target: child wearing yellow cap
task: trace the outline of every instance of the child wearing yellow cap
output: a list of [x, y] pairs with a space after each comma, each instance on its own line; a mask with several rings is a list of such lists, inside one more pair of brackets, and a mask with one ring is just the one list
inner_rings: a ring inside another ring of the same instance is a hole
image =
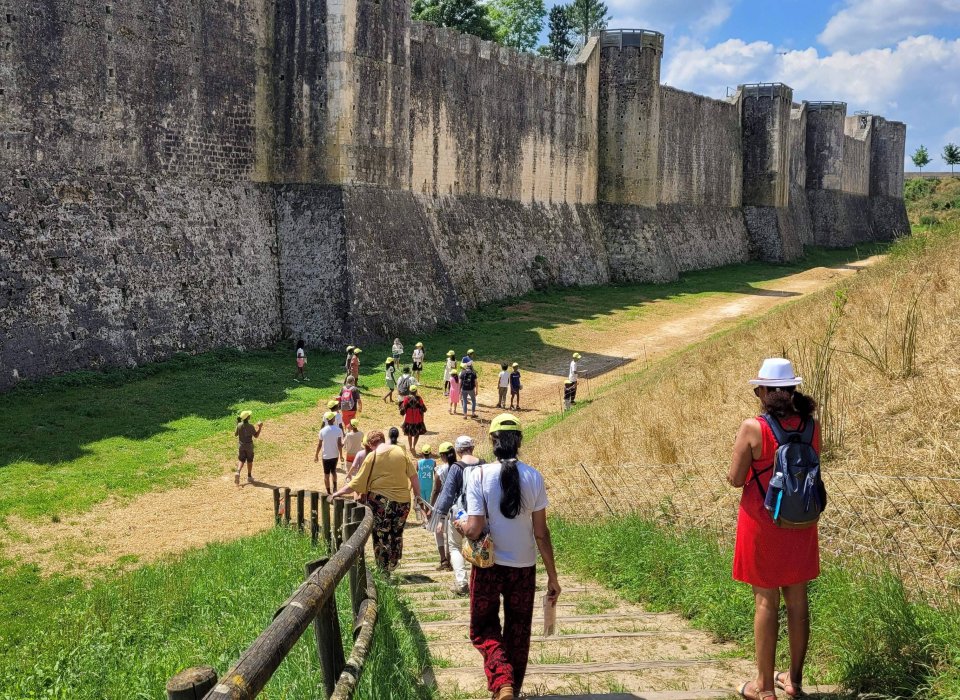
[[327, 494], [330, 494], [337, 490], [337, 476], [336, 469], [343, 456], [343, 431], [335, 424], [336, 416], [331, 410], [323, 415], [324, 424], [319, 433], [317, 446], [315, 452], [315, 462], [319, 462], [322, 454], [322, 461], [324, 477], [324, 482]]
[[421, 374], [423, 369], [425, 358], [424, 346], [422, 342], [417, 342], [412, 354], [412, 366], [413, 374], [418, 384], [421, 382]]
[[245, 463], [247, 467], [247, 482], [253, 482], [252, 468], [254, 459], [254, 446], [253, 439], [259, 437], [263, 426], [263, 421], [258, 422], [255, 427], [249, 423], [253, 412], [245, 410], [238, 415], [235, 435], [238, 439], [238, 462], [235, 477], [235, 483], [239, 485], [240, 474]]

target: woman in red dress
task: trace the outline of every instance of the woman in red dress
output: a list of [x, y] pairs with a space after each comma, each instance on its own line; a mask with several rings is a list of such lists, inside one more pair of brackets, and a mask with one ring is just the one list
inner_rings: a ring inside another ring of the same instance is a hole
[[[732, 486], [743, 489], [738, 517], [733, 572], [733, 579], [752, 585], [755, 598], [755, 650], [759, 677], [740, 687], [740, 695], [751, 700], [765, 700], [776, 697], [774, 687], [781, 687], [791, 699], [800, 696], [803, 669], [809, 638], [808, 582], [816, 578], [820, 571], [818, 536], [816, 525], [803, 529], [788, 529], [777, 526], [762, 502], [772, 474], [772, 467], [778, 443], [764, 416], [743, 421], [736, 438], [728, 479]], [[756, 379], [750, 381], [765, 413], [774, 416], [786, 430], [797, 431], [806, 421], [814, 420], [813, 447], [820, 454], [820, 427], [813, 417], [816, 402], [796, 390], [802, 380], [796, 376], [791, 361], [780, 358], [766, 359]], [[775, 672], [774, 668], [778, 631], [781, 590], [786, 605], [791, 662], [789, 671]]]

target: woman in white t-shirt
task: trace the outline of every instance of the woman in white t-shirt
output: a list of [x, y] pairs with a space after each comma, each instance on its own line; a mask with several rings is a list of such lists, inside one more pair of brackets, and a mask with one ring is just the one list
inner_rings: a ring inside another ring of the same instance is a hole
[[[495, 700], [512, 700], [522, 687], [528, 661], [536, 582], [537, 550], [542, 557], [548, 578], [546, 597], [555, 606], [561, 591], [557, 576], [550, 534], [546, 518], [547, 497], [542, 475], [535, 469], [517, 460], [522, 438], [520, 420], [509, 414], [501, 414], [491, 422], [490, 435], [494, 453], [499, 461], [473, 469], [466, 486], [467, 518], [454, 524], [465, 536], [476, 540], [487, 527], [494, 542], [494, 565], [488, 568], [472, 567], [470, 639], [483, 657], [489, 690]], [[503, 597], [504, 619], [502, 626], [498, 616]]]

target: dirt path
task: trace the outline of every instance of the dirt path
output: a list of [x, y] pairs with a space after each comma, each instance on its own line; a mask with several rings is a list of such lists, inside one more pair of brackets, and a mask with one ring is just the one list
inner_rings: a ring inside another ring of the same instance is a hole
[[[238, 488], [233, 483], [234, 438], [227, 434], [198, 445], [189, 457], [209, 472], [220, 472], [219, 477], [204, 477], [185, 487], [146, 494], [125, 502], [106, 502], [84, 514], [68, 517], [58, 523], [36, 523], [11, 519], [3, 549], [6, 556], [38, 564], [45, 571], [83, 571], [89, 568], [119, 564], [129, 566], [194, 547], [256, 533], [272, 525], [269, 488], [274, 484], [299, 488], [320, 488], [323, 474], [313, 460], [318, 418], [316, 412], [295, 414], [267, 424], [258, 445], [255, 474], [261, 481]], [[698, 341], [745, 318], [758, 315], [775, 306], [823, 288], [875, 262], [875, 257], [854, 264], [828, 268], [815, 268], [782, 278], [750, 293], [710, 297], [691, 305], [652, 302], [638, 318], [572, 325], [563, 331], [563, 346], [584, 353], [581, 368], [590, 378], [580, 384], [584, 399], [621, 374]], [[440, 386], [426, 387], [427, 423], [430, 434], [420, 440], [435, 445], [463, 433], [482, 438], [486, 425], [495, 414], [497, 365], [480, 362], [479, 418], [469, 419], [449, 414]], [[522, 368], [524, 382], [522, 420], [529, 425], [560, 410], [562, 386], [569, 355], [540, 368]], [[364, 393], [363, 430], [400, 424], [396, 408], [379, 400], [380, 386]]]

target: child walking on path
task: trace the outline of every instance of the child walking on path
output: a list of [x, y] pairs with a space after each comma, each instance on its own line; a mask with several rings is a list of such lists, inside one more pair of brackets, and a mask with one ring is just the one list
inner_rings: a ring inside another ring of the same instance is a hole
[[449, 402], [448, 413], [453, 414], [457, 414], [460, 401], [461, 390], [460, 387], [459, 370], [455, 368], [452, 369], [450, 374], [449, 395]]
[[387, 390], [387, 394], [383, 398], [384, 403], [391, 403], [395, 400], [393, 394], [397, 387], [396, 374], [396, 360], [392, 357], [385, 359], [385, 382]]
[[354, 385], [359, 385], [360, 354], [363, 352], [360, 348], [355, 348], [350, 363], [349, 375], [354, 379]]
[[344, 465], [345, 471], [349, 472], [357, 456], [362, 450], [362, 446], [364, 438], [364, 433], [360, 431], [357, 425], [358, 419], [354, 417], [351, 422], [347, 433], [343, 440], [343, 450], [345, 454], [345, 460]]
[[305, 374], [305, 369], [307, 362], [305, 352], [305, 343], [303, 340], [299, 340], [296, 347], [296, 361], [297, 369], [295, 377], [296, 382], [302, 380], [307, 381]]
[[362, 409], [362, 401], [360, 392], [356, 385], [356, 379], [352, 376], [347, 378], [347, 382], [341, 391], [340, 398], [340, 406], [343, 424], [344, 429], [349, 427], [353, 419]]
[[477, 374], [473, 367], [473, 363], [466, 358], [463, 358], [468, 361], [464, 362], [459, 376], [460, 380], [460, 394], [464, 419], [467, 418], [468, 403], [472, 406], [472, 418], [477, 416], [476, 410], [477, 404], [476, 396], [479, 382]]
[[510, 386], [510, 408], [520, 409], [520, 392], [522, 388], [521, 380], [521, 376], [518, 363], [514, 362], [512, 365], [512, 371], [509, 378]]
[[411, 386], [409, 395], [404, 398], [400, 407], [400, 412], [404, 419], [402, 427], [404, 435], [408, 437], [408, 446], [411, 454], [416, 454], [416, 446], [420, 436], [426, 433], [426, 428], [424, 422], [424, 415], [427, 409], [423, 400], [419, 395], [419, 390], [417, 386]]
[[498, 378], [498, 397], [497, 408], [505, 408], [509, 383], [510, 372], [509, 372], [507, 363], [503, 363]]
[[254, 446], [253, 439], [259, 437], [263, 426], [263, 421], [258, 422], [255, 428], [249, 421], [253, 412], [245, 410], [238, 415], [235, 435], [238, 439], [238, 463], [234, 483], [239, 484], [240, 475], [244, 464], [247, 464], [247, 482], [254, 481], [252, 470], [254, 458]]
[[421, 374], [423, 369], [425, 357], [423, 342], [417, 342], [412, 355], [413, 374], [418, 384], [421, 382]]
[[434, 473], [436, 466], [436, 462], [432, 457], [432, 449], [431, 445], [427, 444], [421, 448], [421, 457], [418, 461], [417, 471], [421, 487], [421, 496], [425, 502], [430, 502], [432, 498], [434, 479]]
[[332, 412], [327, 412], [324, 416], [324, 425], [319, 432], [318, 442], [315, 452], [315, 462], [320, 461], [321, 453], [325, 488], [328, 495], [337, 490], [337, 478], [336, 469], [343, 456], [343, 433], [335, 422], [336, 415]]
[[451, 373], [456, 367], [455, 353], [453, 350], [449, 350], [446, 355], [444, 375], [444, 396], [449, 396], [450, 384]]
[[393, 342], [392, 349], [392, 356], [395, 365], [400, 365], [400, 359], [404, 351], [403, 346], [399, 338], [395, 338]]

